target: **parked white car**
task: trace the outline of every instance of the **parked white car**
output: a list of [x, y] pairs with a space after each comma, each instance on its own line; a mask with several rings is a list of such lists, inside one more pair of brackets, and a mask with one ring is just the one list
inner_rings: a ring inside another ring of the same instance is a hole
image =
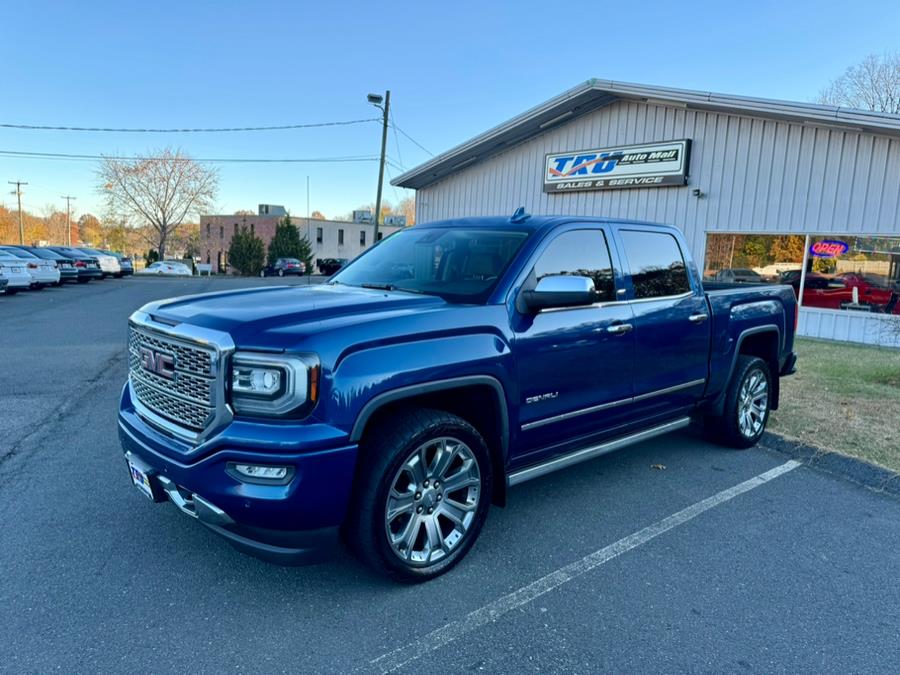
[[138, 272], [138, 274], [147, 275], [159, 275], [182, 276], [193, 276], [192, 270], [185, 264], [179, 262], [159, 261], [153, 263], [146, 268]]
[[80, 247], [79, 249], [90, 256], [96, 258], [104, 277], [109, 276], [122, 277], [122, 270], [118, 259], [114, 256], [95, 249]]
[[6, 294], [11, 295], [21, 290], [28, 289], [32, 283], [32, 277], [27, 270], [27, 263], [23, 260], [11, 254], [4, 250], [0, 250], [0, 273], [7, 281], [7, 285], [5, 290]]
[[11, 246], [0, 246], [0, 250], [20, 259], [26, 266], [26, 270], [32, 279], [31, 284], [37, 288], [42, 288], [48, 285], [60, 285], [61, 273], [57, 266], [55, 261], [43, 259], [26, 250]]

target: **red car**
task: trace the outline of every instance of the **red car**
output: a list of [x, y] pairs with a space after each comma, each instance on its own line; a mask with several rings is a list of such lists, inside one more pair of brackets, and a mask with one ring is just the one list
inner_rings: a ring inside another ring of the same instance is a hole
[[823, 289], [819, 283], [812, 287], [805, 285], [803, 295], [803, 305], [809, 307], [817, 307], [833, 309], [842, 309], [847, 305], [853, 305], [853, 289], [857, 289], [858, 304], [871, 306], [874, 312], [900, 314], [900, 305], [897, 301], [897, 295], [890, 289], [874, 284], [871, 279], [856, 273], [842, 273], [830, 279]]

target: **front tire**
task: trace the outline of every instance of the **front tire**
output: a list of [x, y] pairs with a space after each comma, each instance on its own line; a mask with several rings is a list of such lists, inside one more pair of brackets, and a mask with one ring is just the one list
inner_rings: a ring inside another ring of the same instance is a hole
[[747, 355], [740, 355], [733, 374], [728, 385], [722, 415], [709, 420], [711, 429], [719, 441], [732, 447], [743, 449], [755, 445], [763, 435], [769, 417], [772, 388], [772, 377], [769, 367], [763, 359]]
[[362, 457], [354, 487], [354, 496], [345, 529], [345, 536], [352, 550], [368, 565], [401, 581], [418, 582], [431, 579], [450, 570], [468, 553], [480, 533], [490, 505], [492, 481], [490, 454], [485, 441], [474, 427], [457, 416], [439, 410], [417, 409], [398, 414], [369, 432], [361, 447]]

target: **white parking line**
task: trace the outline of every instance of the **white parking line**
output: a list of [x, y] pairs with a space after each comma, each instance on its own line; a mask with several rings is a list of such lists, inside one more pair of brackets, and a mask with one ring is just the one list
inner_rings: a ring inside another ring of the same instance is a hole
[[800, 462], [791, 460], [779, 466], [694, 504], [557, 570], [470, 613], [461, 619], [447, 624], [406, 645], [386, 653], [370, 661], [369, 665], [377, 671], [384, 674], [392, 672], [483, 626], [615, 558], [639, 546], [717, 506], [766, 483], [800, 466]]

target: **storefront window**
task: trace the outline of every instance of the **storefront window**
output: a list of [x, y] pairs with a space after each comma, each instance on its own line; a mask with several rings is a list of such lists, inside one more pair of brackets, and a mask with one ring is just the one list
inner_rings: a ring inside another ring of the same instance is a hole
[[[779, 283], [791, 285], [805, 307], [813, 308], [900, 315], [900, 237], [878, 237], [839, 235], [810, 235], [808, 241], [804, 235], [708, 234], [704, 270], [705, 283]], [[806, 273], [802, 274], [804, 255], [806, 259]]]

